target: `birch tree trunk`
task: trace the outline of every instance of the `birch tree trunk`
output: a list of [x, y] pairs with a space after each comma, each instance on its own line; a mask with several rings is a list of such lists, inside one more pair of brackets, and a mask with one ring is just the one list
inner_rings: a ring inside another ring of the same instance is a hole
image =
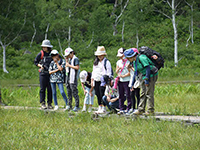
[[49, 27], [50, 25], [50, 23], [48, 23], [46, 30], [45, 37], [45, 41], [47, 39]]
[[176, 0], [172, 0], [172, 21], [174, 32], [174, 58], [175, 68], [178, 64], [178, 35], [176, 23], [176, 19], [175, 16], [176, 18], [176, 14], [175, 3], [174, 5], [175, 1]]
[[33, 35], [31, 40], [30, 47], [32, 47], [32, 44], [33, 42], [37, 31], [35, 26], [35, 22], [33, 21], [34, 34]]
[[138, 47], [139, 43], [139, 40], [138, 31], [136, 31], [136, 39], [137, 39], [136, 44], [137, 50], [139, 46]]
[[4, 45], [2, 45], [3, 51], [3, 70], [5, 73], [9, 73], [6, 68], [6, 46]]

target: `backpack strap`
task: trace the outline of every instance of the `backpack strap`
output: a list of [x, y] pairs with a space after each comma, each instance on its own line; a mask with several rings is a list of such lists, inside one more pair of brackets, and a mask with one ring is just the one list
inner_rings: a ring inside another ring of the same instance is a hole
[[41, 61], [44, 57], [44, 52], [45, 51], [41, 50]]

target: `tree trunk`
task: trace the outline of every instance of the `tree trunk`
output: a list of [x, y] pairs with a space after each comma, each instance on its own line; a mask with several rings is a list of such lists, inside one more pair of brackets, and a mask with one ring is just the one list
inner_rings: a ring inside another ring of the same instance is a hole
[[2, 45], [3, 51], [3, 70], [5, 73], [9, 73], [6, 68], [6, 46], [4, 45]]
[[122, 33], [122, 43], [124, 43], [124, 31], [125, 25], [125, 21], [123, 20]]
[[175, 68], [178, 64], [178, 34], [177, 29], [176, 22], [175, 18], [176, 19], [175, 17], [176, 13], [175, 4], [174, 6], [175, 0], [172, 0], [172, 21], [174, 32], [174, 58]]
[[32, 44], [33, 42], [37, 31], [35, 26], [35, 22], [33, 21], [34, 34], [33, 35], [31, 40], [30, 47], [32, 47]]

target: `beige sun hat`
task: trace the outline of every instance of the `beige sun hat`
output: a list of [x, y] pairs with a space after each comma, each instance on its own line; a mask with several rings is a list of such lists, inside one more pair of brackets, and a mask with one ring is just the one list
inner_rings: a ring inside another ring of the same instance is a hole
[[97, 49], [96, 53], [95, 51], [95, 56], [107, 55], [106, 51], [104, 46], [98, 46]]

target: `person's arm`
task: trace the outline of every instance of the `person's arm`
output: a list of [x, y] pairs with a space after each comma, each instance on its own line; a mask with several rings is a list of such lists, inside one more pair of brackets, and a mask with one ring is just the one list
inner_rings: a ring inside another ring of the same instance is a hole
[[79, 69], [79, 65], [74, 66], [69, 64], [70, 63], [66, 62], [66, 67], [69, 67], [73, 69], [78, 70]]
[[110, 102], [114, 102], [118, 100], [118, 97], [114, 97], [116, 98], [112, 98], [110, 101]]
[[57, 72], [61, 70], [57, 69], [56, 70], [50, 71], [49, 70], [49, 74], [52, 74]]
[[81, 83], [82, 88], [84, 92], [84, 95], [88, 92], [86, 91], [83, 83]]
[[39, 53], [38, 54], [34, 60], [34, 64], [38, 67], [42, 69], [44, 69], [42, 65], [40, 64], [39, 63], [41, 59], [41, 52]]
[[149, 65], [145, 67], [146, 69], [146, 74], [145, 81], [145, 85], [148, 86], [149, 85], [150, 73], [150, 65]]
[[126, 73], [128, 74], [122, 75], [120, 73], [119, 77], [124, 78], [128, 76], [130, 76], [130, 72]]

